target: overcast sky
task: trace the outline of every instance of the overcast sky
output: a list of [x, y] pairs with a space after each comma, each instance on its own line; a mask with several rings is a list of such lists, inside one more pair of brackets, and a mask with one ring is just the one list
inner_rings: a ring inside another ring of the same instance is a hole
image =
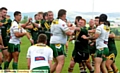
[[68, 11], [73, 11], [88, 12], [92, 12], [93, 10], [93, 1], [94, 1], [94, 11], [97, 12], [107, 13], [114, 12], [120, 12], [120, 0], [5, 0], [0, 0], [0, 7], [7, 7], [8, 9], [8, 11], [12, 11], [13, 12], [17, 10], [23, 12], [35, 12], [42, 11], [46, 11], [50, 10], [57, 11], [60, 9], [66, 9]]

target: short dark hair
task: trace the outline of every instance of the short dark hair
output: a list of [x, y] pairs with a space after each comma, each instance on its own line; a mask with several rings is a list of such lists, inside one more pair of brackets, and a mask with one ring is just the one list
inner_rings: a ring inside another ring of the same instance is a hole
[[36, 14], [33, 16], [36, 17], [38, 15]]
[[101, 14], [99, 18], [99, 22], [103, 22], [107, 21], [107, 15], [105, 14]]
[[45, 16], [48, 16], [48, 14], [49, 13], [45, 12], [43, 14], [43, 19], [45, 19]]
[[99, 19], [99, 16], [96, 16], [95, 19]]
[[76, 16], [75, 20], [76, 19], [82, 19], [82, 17], [80, 16]]
[[53, 11], [49, 11], [46, 13], [53, 13]]
[[0, 10], [3, 11], [1, 10], [6, 10], [7, 12], [7, 8], [5, 7], [1, 7]]
[[14, 17], [22, 13], [19, 11], [15, 11], [14, 13]]
[[38, 38], [37, 42], [40, 43], [45, 43], [47, 40], [47, 36], [44, 34], [40, 34], [38, 37]]
[[38, 14], [43, 14], [43, 12], [38, 12]]
[[110, 26], [110, 22], [109, 21], [105, 21], [104, 24]]
[[[83, 16], [76, 16], [75, 20], [76, 18], [77, 20], [78, 21], [83, 18], [81, 17]], [[77, 24], [77, 22], [74, 23]]]
[[66, 10], [64, 9], [60, 9], [58, 12], [58, 18], [57, 16], [58, 19], [64, 15], [66, 14]]

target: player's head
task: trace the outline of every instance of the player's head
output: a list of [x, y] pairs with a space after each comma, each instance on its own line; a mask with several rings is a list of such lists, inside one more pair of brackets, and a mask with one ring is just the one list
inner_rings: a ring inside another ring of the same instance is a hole
[[95, 25], [98, 26], [99, 24], [99, 16], [96, 16], [94, 22], [95, 20]]
[[36, 14], [35, 13], [34, 18], [36, 21], [40, 19], [39, 18], [38, 14]]
[[62, 9], [61, 8], [58, 12], [58, 17], [56, 18], [64, 20], [66, 19], [66, 10]]
[[21, 21], [22, 15], [21, 17], [21, 12], [19, 11], [15, 11], [14, 13], [15, 21], [16, 19], [19, 23]]
[[41, 43], [46, 44], [47, 42], [47, 36], [44, 34], [40, 34], [38, 37], [37, 43]]
[[95, 23], [93, 19], [90, 19], [89, 24], [90, 27], [93, 27]]
[[3, 8], [0, 8], [1, 13], [3, 18], [6, 18], [7, 12], [7, 8], [5, 7], [1, 7]]
[[43, 12], [38, 12], [39, 20], [42, 20], [43, 18]]
[[81, 19], [80, 18], [79, 23], [81, 27], [85, 27], [86, 23], [86, 20], [85, 19]]
[[80, 16], [76, 16], [75, 20], [75, 24], [77, 24], [80, 19], [82, 19], [82, 17]]
[[103, 23], [107, 21], [107, 15], [105, 14], [101, 14], [99, 18], [99, 23]]
[[43, 18], [44, 20], [48, 20], [48, 13], [46, 12], [44, 13], [43, 14]]
[[48, 16], [48, 20], [51, 21], [54, 19], [54, 16], [52, 11], [49, 11], [47, 12]]

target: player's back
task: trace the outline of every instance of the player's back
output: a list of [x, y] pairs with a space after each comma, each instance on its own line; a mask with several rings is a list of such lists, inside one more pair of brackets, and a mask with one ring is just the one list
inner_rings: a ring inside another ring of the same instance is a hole
[[108, 47], [106, 42], [108, 42], [109, 34], [110, 30], [109, 27], [103, 24], [99, 25], [101, 26], [98, 26], [96, 30], [100, 32], [100, 36], [96, 39], [96, 43], [97, 49], [99, 48]]
[[47, 46], [43, 45], [42, 46], [40, 45], [35, 45], [33, 46], [32, 46], [28, 49], [30, 50], [31, 62], [31, 69], [38, 67], [45, 66], [49, 66], [48, 60], [51, 58], [52, 58], [52, 54], [50, 53], [52, 53], [52, 49]]

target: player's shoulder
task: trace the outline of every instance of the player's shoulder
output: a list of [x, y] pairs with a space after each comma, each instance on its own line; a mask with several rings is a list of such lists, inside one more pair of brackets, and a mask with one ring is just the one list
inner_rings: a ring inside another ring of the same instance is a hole
[[33, 45], [29, 47], [28, 50], [35, 49], [35, 47], [38, 47], [34, 45]]
[[35, 47], [37, 46], [33, 45], [29, 47], [30, 49]]
[[60, 24], [58, 23], [60, 22], [59, 19], [55, 19], [52, 21], [52, 25]]
[[13, 21], [9, 18], [6, 18], [7, 21], [11, 21], [11, 22]]
[[47, 45], [46, 46], [46, 47], [46, 48], [50, 49], [52, 48]]
[[59, 23], [62, 24], [66, 24], [65, 21], [64, 21], [60, 19], [59, 18]]
[[100, 24], [102, 25], [100, 25], [95, 29], [99, 29], [103, 28], [104, 25]]
[[14, 22], [13, 20], [12, 25], [18, 25], [18, 24], [15, 20]]

